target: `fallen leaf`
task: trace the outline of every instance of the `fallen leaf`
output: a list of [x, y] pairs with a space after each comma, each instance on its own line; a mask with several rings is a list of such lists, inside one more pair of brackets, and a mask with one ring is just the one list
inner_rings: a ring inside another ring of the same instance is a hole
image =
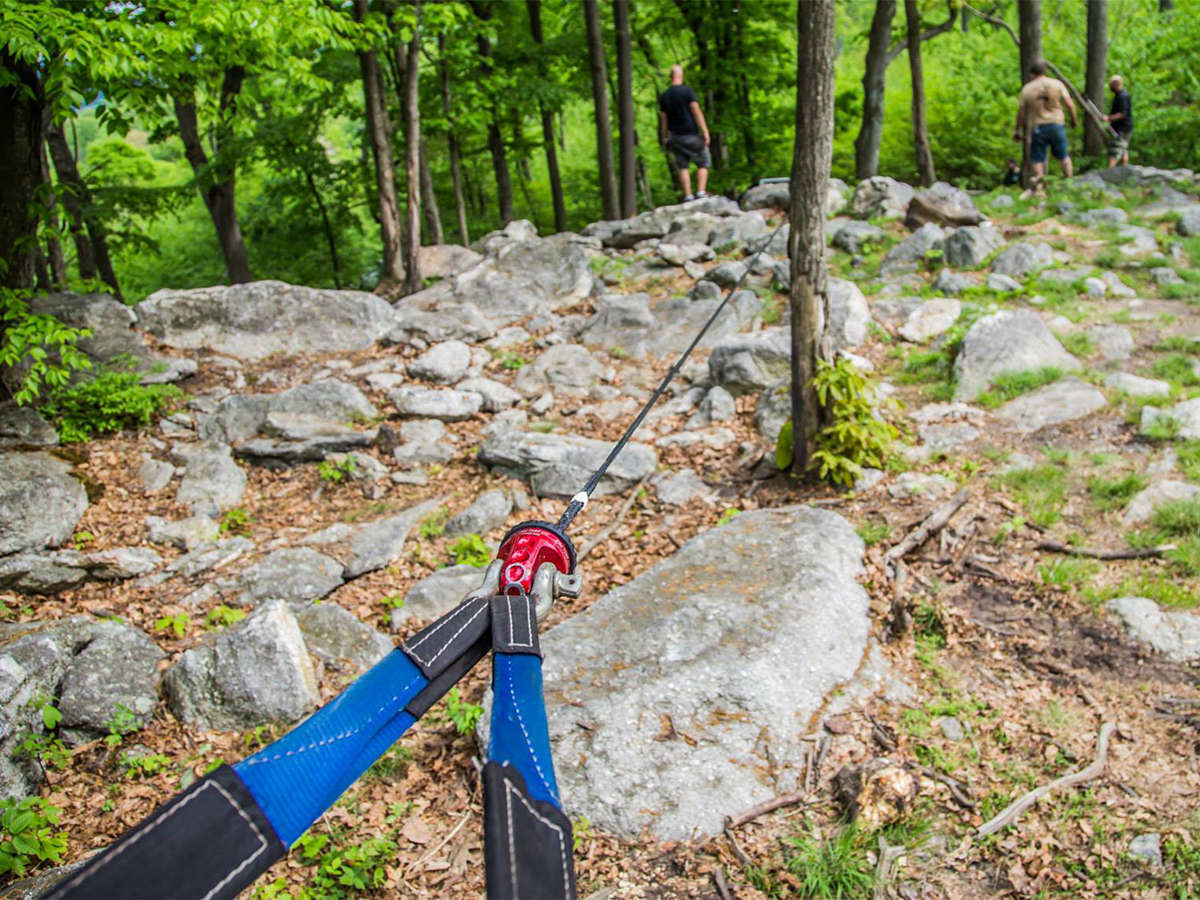
[[419, 817], [414, 816], [407, 819], [400, 833], [406, 838], [413, 843], [423, 845], [427, 844], [431, 838], [431, 833], [427, 824]]

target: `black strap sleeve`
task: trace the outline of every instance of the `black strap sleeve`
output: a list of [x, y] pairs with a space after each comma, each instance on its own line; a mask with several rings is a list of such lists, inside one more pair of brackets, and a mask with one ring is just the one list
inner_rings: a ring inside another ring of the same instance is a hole
[[485, 765], [483, 773], [484, 793], [486, 881], [488, 900], [575, 900], [576, 890], [572, 854], [573, 849], [572, 828], [570, 821], [560, 809], [548, 803], [530, 798], [523, 779], [514, 767], [491, 761]]
[[105, 850], [95, 855], [81, 868], [43, 895], [43, 900], [189, 900], [196, 898], [234, 898], [288, 851], [232, 767], [223, 765], [171, 800]]

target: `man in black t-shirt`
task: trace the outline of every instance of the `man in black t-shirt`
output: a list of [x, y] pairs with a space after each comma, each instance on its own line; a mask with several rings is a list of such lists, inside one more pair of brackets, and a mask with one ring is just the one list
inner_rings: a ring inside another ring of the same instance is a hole
[[[692, 88], [685, 84], [682, 67], [677, 64], [670, 69], [671, 86], [659, 95], [660, 142], [674, 153], [679, 169], [679, 176], [685, 202], [698, 198], [707, 197], [706, 189], [708, 170], [711, 166], [709, 151], [710, 135], [696, 95]], [[697, 194], [692, 194], [689, 166], [694, 163], [697, 167]]]
[[1108, 166], [1112, 168], [1119, 164], [1127, 165], [1129, 161], [1129, 145], [1133, 128], [1132, 105], [1130, 93], [1123, 88], [1123, 79], [1119, 76], [1113, 76], [1108, 83], [1113, 94], [1110, 113], [1102, 118], [1111, 125], [1112, 132], [1109, 137]]

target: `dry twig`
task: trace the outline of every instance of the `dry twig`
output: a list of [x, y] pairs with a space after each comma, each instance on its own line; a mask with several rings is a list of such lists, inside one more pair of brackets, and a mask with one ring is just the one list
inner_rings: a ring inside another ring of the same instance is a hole
[[577, 560], [581, 561], [597, 546], [608, 538], [627, 514], [638, 497], [647, 479], [643, 478], [633, 489], [615, 517], [602, 529], [594, 535], [582, 546], [577, 555]]
[[1028, 792], [1016, 800], [997, 815], [977, 829], [976, 836], [983, 837], [992, 834], [1009, 825], [1014, 823], [1021, 813], [1045, 796], [1057, 789], [1087, 782], [1094, 779], [1102, 774], [1106, 764], [1109, 741], [1116, 727], [1113, 722], [1104, 722], [1101, 727], [1098, 735], [1096, 759], [1084, 770], [1069, 774]]
[[1177, 549], [1175, 544], [1167, 544], [1144, 548], [1131, 548], [1115, 550], [1099, 550], [1083, 547], [1077, 547], [1050, 540], [1043, 540], [1036, 545], [1036, 549], [1069, 555], [1085, 557], [1102, 560], [1119, 560], [1161, 557], [1170, 551]]
[[723, 871], [719, 865], [713, 869], [713, 879], [718, 892], [723, 900], [733, 900]]
[[753, 865], [753, 861], [750, 858], [740, 846], [735, 837], [732, 829], [727, 822], [724, 830], [724, 834], [728, 841], [735, 856], [743, 867], [749, 867]]
[[951, 499], [934, 510], [921, 524], [898, 543], [888, 550], [884, 557], [885, 568], [891, 569], [894, 561], [901, 559], [947, 525], [952, 516], [966, 503], [969, 493], [967, 488], [963, 488]]
[[965, 791], [963, 784], [956, 779], [931, 767], [922, 765], [917, 768], [920, 773], [947, 786], [953, 799], [962, 807], [972, 812], [976, 811], [976, 806]]
[[726, 828], [736, 828], [772, 811], [802, 802], [808, 796], [808, 792], [804, 790], [800, 790], [779, 796], [758, 804], [735, 816], [726, 818]]

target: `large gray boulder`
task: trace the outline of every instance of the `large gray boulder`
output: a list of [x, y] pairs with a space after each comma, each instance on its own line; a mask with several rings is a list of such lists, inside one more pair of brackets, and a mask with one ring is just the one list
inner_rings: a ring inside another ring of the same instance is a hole
[[461, 245], [447, 244], [437, 244], [418, 247], [418, 262], [420, 272], [423, 278], [445, 279], [466, 270], [482, 261], [483, 256], [475, 251]]
[[414, 385], [404, 385], [388, 393], [388, 398], [401, 416], [434, 419], [445, 421], [459, 421], [471, 418], [482, 409], [483, 399], [479, 393], [449, 389], [435, 389]]
[[1171, 407], [1159, 407], [1147, 406], [1143, 407], [1140, 423], [1140, 432], [1145, 436], [1154, 426], [1172, 424], [1175, 438], [1186, 440], [1200, 439], [1200, 397], [1178, 403]]
[[176, 495], [176, 501], [189, 507], [194, 515], [206, 515], [214, 518], [227, 509], [237, 506], [245, 490], [247, 482], [246, 475], [233, 459], [230, 448], [226, 445], [213, 442], [206, 442], [198, 445], [181, 445], [176, 448], [177, 455], [183, 459], [185, 467]]
[[720, 253], [741, 249], [748, 249], [767, 234], [767, 226], [762, 216], [756, 213], [747, 213], [742, 215], [721, 218], [714, 227], [709, 237], [709, 242], [715, 252]]
[[248, 394], [232, 395], [221, 400], [212, 414], [201, 419], [199, 433], [202, 438], [228, 443], [241, 441], [264, 432], [271, 414], [299, 415], [343, 425], [374, 419], [380, 413], [356, 386], [337, 379], [328, 379], [304, 384], [273, 394]]
[[993, 262], [992, 269], [994, 273], [1015, 278], [1023, 278], [1053, 263], [1053, 249], [1046, 243], [1031, 244], [1023, 242], [1011, 246], [998, 255]]
[[946, 264], [955, 268], [979, 268], [990, 254], [1004, 245], [1004, 239], [999, 230], [989, 225], [959, 227], [949, 232], [943, 243], [943, 258]]
[[713, 382], [736, 396], [761, 391], [790, 371], [790, 331], [786, 328], [776, 327], [749, 334], [735, 336], [722, 341], [714, 347], [709, 359], [709, 371]]
[[607, 367], [595, 358], [586, 348], [577, 344], [564, 343], [553, 346], [542, 352], [532, 363], [521, 368], [514, 382], [515, 389], [527, 396], [537, 395], [548, 388], [558, 393], [577, 395], [585, 395], [598, 384]]
[[1036, 313], [1028, 310], [1007, 310], [987, 315], [976, 321], [967, 332], [955, 361], [956, 399], [970, 401], [986, 390], [997, 375], [1054, 367], [1068, 373], [1081, 370], [1080, 362], [1069, 354]]
[[28, 450], [38, 448], [56, 446], [59, 442], [59, 436], [54, 427], [40, 416], [34, 408], [9, 403], [0, 405], [0, 450]]
[[408, 369], [409, 375], [415, 378], [447, 385], [453, 384], [466, 376], [471, 364], [471, 349], [468, 344], [457, 340], [450, 340], [432, 346], [409, 364]]
[[941, 227], [933, 223], [926, 223], [918, 228], [915, 232], [891, 248], [885, 256], [880, 267], [880, 274], [884, 276], [901, 272], [915, 271], [928, 252], [942, 249], [945, 233]]
[[978, 225], [984, 218], [966, 192], [945, 182], [938, 182], [930, 187], [916, 191], [909, 204], [904, 224], [911, 229], [916, 229], [928, 222], [946, 226], [969, 226]]
[[82, 484], [70, 475], [71, 464], [48, 454], [39, 452], [21, 453], [0, 454], [0, 555], [57, 546], [69, 538], [88, 504], [86, 492]]
[[565, 235], [521, 241], [503, 247], [496, 256], [453, 278], [453, 296], [474, 303], [494, 326], [499, 328], [525, 316], [552, 311], [584, 299], [592, 290], [593, 278], [587, 253]]
[[294, 606], [291, 610], [300, 628], [308, 652], [324, 664], [354, 674], [368, 669], [393, 650], [394, 646], [389, 638], [357, 619], [354, 614], [334, 602]]
[[[588, 479], [606, 458], [612, 447], [612, 443], [573, 435], [565, 435], [503, 431], [489, 436], [479, 449], [478, 458], [482, 465], [513, 477], [527, 478], [536, 494], [544, 496], [572, 496], [582, 488]], [[624, 492], [655, 471], [658, 460], [655, 450], [645, 444], [630, 442], [607, 471], [598, 485], [597, 494]]]
[[367, 292], [320, 289], [291, 285], [278, 281], [263, 281], [188, 290], [163, 289], [154, 293], [137, 307], [138, 325], [168, 346], [187, 349], [207, 349], [242, 359], [259, 360], [276, 353], [284, 355], [362, 350], [382, 339], [396, 324], [395, 313], [387, 302]]
[[608, 350], [619, 348], [633, 358], [643, 358], [659, 327], [659, 321], [650, 309], [650, 297], [645, 292], [621, 295], [605, 295], [594, 300], [595, 313], [585, 324], [579, 334], [579, 340], [588, 345]]
[[444, 533], [450, 538], [472, 533], [482, 535], [502, 526], [512, 510], [513, 504], [511, 497], [504, 491], [499, 489], [494, 489], [483, 492], [475, 498], [469, 506], [449, 519], [446, 524]]
[[373, 428], [360, 431], [353, 426], [311, 415], [276, 412], [270, 412], [263, 428], [266, 437], [240, 442], [234, 449], [235, 455], [259, 464], [278, 467], [305, 461], [321, 461], [333, 454], [343, 454], [356, 449], [368, 447], [374, 443], [379, 429]]
[[221, 629], [198, 646], [185, 652], [163, 678], [168, 701], [174, 714], [188, 725], [199, 728], [240, 732], [265, 724], [290, 724], [303, 716], [320, 702], [313, 666], [297, 620], [285, 602], [275, 602], [259, 608], [239, 624]]
[[1186, 237], [1200, 235], [1200, 207], [1195, 207], [1184, 210], [1181, 214], [1176, 226], [1177, 232], [1182, 236]]
[[1074, 420], [1091, 414], [1107, 405], [1107, 399], [1104, 394], [1092, 385], [1077, 378], [1064, 378], [1013, 399], [996, 411], [999, 418], [1009, 424], [1012, 429], [1024, 433], [1032, 433], [1042, 428]]
[[851, 682], [865, 655], [870, 628], [869, 598], [857, 580], [864, 546], [848, 522], [828, 510], [791, 507], [745, 513], [690, 540], [680, 551], [594, 603], [590, 609], [551, 629], [543, 638], [545, 692], [550, 733], [565, 805], [604, 829], [633, 838], [645, 829], [657, 840], [720, 833], [724, 818], [795, 787], [803, 768], [802, 735], [832, 693]]
[[851, 220], [842, 225], [833, 236], [832, 245], [836, 248], [851, 254], [856, 254], [867, 244], [882, 240], [885, 236], [885, 232], [880, 228], [869, 223], [855, 220]]
[[760, 184], [747, 189], [740, 198], [741, 208], [747, 211], [761, 209], [778, 208], [786, 210], [790, 208], [790, 187], [787, 181], [775, 183]]
[[828, 303], [829, 317], [827, 331], [833, 352], [844, 349], [858, 346], [866, 341], [871, 320], [870, 308], [864, 295], [858, 285], [845, 279], [828, 278]]
[[906, 341], [920, 343], [945, 332], [956, 322], [961, 312], [962, 304], [957, 298], [931, 298], [909, 314], [898, 330], [899, 335]]
[[434, 497], [395, 515], [376, 520], [358, 528], [349, 541], [350, 554], [346, 560], [344, 574], [348, 579], [386, 567], [399, 559], [405, 542], [412, 529], [424, 518], [440, 506], [444, 498]]
[[1140, 597], [1120, 597], [1109, 601], [1108, 608], [1120, 618], [1130, 634], [1162, 653], [1169, 659], [1176, 662], [1190, 662], [1200, 658], [1200, 616], [1189, 610], [1163, 611], [1152, 599]]
[[443, 568], [416, 582], [405, 596], [402, 605], [392, 610], [390, 617], [392, 629], [398, 629], [410, 620], [427, 620], [437, 618], [458, 605], [467, 593], [480, 587], [484, 578], [484, 570], [474, 566], [461, 564]]
[[914, 195], [914, 189], [909, 185], [886, 176], [874, 176], [859, 183], [850, 202], [850, 213], [859, 218], [870, 218], [880, 216], [887, 218], [900, 218], [904, 216]]
[[294, 603], [317, 600], [331, 592], [343, 583], [344, 567], [335, 559], [305, 546], [276, 550], [243, 571], [237, 579], [236, 588], [241, 604], [254, 605], [271, 600], [281, 600]]
[[158, 662], [166, 656], [155, 642], [139, 630], [120, 621], [102, 621], [92, 625], [89, 642], [75, 656], [61, 681], [58, 707], [62, 715], [62, 726], [102, 733], [109, 731], [111, 723], [127, 717], [127, 724], [140, 728], [148, 724], [153, 715], [158, 696]]

